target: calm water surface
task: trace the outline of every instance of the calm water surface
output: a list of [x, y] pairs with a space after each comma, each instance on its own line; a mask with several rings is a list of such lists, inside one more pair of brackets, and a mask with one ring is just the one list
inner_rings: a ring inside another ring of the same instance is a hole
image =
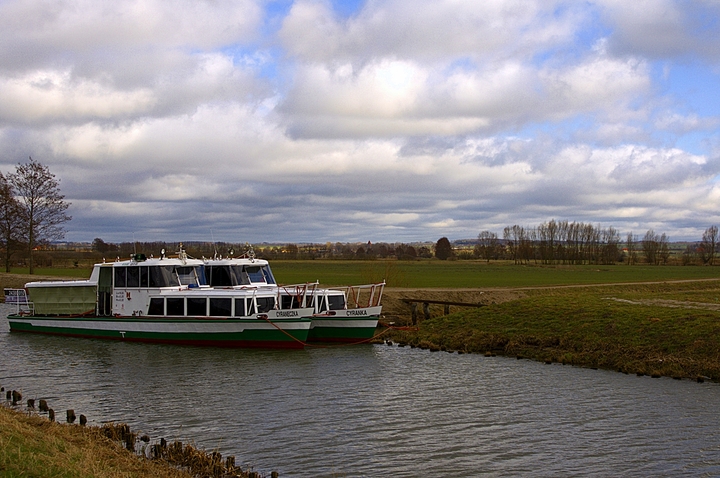
[[24, 398], [45, 398], [61, 418], [68, 407], [86, 415], [92, 425], [112, 420], [130, 423], [132, 430], [150, 435], [153, 441], [177, 439], [236, 457], [237, 462], [265, 473], [276, 470], [283, 476], [413, 477], [420, 476], [720, 476], [720, 387], [715, 384], [642, 377], [506, 358], [429, 352], [416, 349], [372, 345], [341, 348], [288, 351], [197, 348], [124, 343], [9, 333], [6, 316], [11, 307], [1, 304], [0, 315], [0, 386], [23, 391]]

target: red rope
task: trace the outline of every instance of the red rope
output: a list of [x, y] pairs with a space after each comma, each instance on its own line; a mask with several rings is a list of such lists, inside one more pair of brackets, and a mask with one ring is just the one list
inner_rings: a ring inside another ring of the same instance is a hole
[[350, 343], [326, 345], [312, 344], [301, 341], [273, 323], [266, 315], [259, 316], [275, 328], [295, 341], [307, 347], [322, 348], [335, 348], [356, 345], [372, 341], [380, 337], [391, 330], [408, 330], [417, 331], [418, 327], [397, 327], [379, 322], [378, 324], [386, 329], [370, 338], [355, 342]]

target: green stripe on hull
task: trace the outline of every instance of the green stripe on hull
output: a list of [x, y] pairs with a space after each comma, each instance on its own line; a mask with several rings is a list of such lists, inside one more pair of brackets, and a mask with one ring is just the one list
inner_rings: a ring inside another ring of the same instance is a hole
[[[261, 347], [302, 348], [308, 334], [309, 319], [284, 321], [280, 320], [273, 321], [282, 331], [265, 322], [259, 323], [253, 320], [239, 321], [189, 320], [185, 321], [99, 318], [76, 318], [70, 319], [39, 317], [27, 317], [15, 318], [9, 316], [10, 331], [91, 338], [144, 342], [230, 347]], [[206, 331], [201, 330], [213, 328], [226, 330]]]

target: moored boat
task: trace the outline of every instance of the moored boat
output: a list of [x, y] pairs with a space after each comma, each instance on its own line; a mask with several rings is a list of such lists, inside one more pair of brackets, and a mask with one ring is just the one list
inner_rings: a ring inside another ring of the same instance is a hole
[[245, 255], [233, 258], [222, 258], [205, 261], [205, 271], [209, 286], [215, 288], [230, 288], [242, 290], [252, 288], [277, 290], [282, 307], [309, 307], [313, 308], [312, 323], [308, 336], [308, 342], [331, 342], [350, 343], [366, 341], [374, 336], [382, 309], [381, 301], [385, 283], [327, 288], [319, 288], [317, 282], [294, 285], [278, 285], [267, 260], [255, 258], [251, 248]]
[[31, 282], [26, 284], [32, 311], [21, 311], [8, 317], [11, 331], [144, 342], [236, 347], [302, 348], [307, 339], [314, 310], [310, 307], [283, 307], [277, 290], [257, 288], [235, 289], [215, 289], [207, 286], [203, 261], [190, 258], [181, 250], [177, 257], [146, 258], [142, 255], [134, 255], [130, 260], [96, 264], [89, 280]]

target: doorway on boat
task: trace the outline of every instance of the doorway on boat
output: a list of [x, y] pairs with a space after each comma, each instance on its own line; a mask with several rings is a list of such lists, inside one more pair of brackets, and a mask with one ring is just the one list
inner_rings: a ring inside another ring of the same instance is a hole
[[98, 286], [97, 315], [100, 316], [112, 316], [112, 299], [113, 289], [112, 285], [113, 271], [113, 267], [101, 267], [99, 275]]

